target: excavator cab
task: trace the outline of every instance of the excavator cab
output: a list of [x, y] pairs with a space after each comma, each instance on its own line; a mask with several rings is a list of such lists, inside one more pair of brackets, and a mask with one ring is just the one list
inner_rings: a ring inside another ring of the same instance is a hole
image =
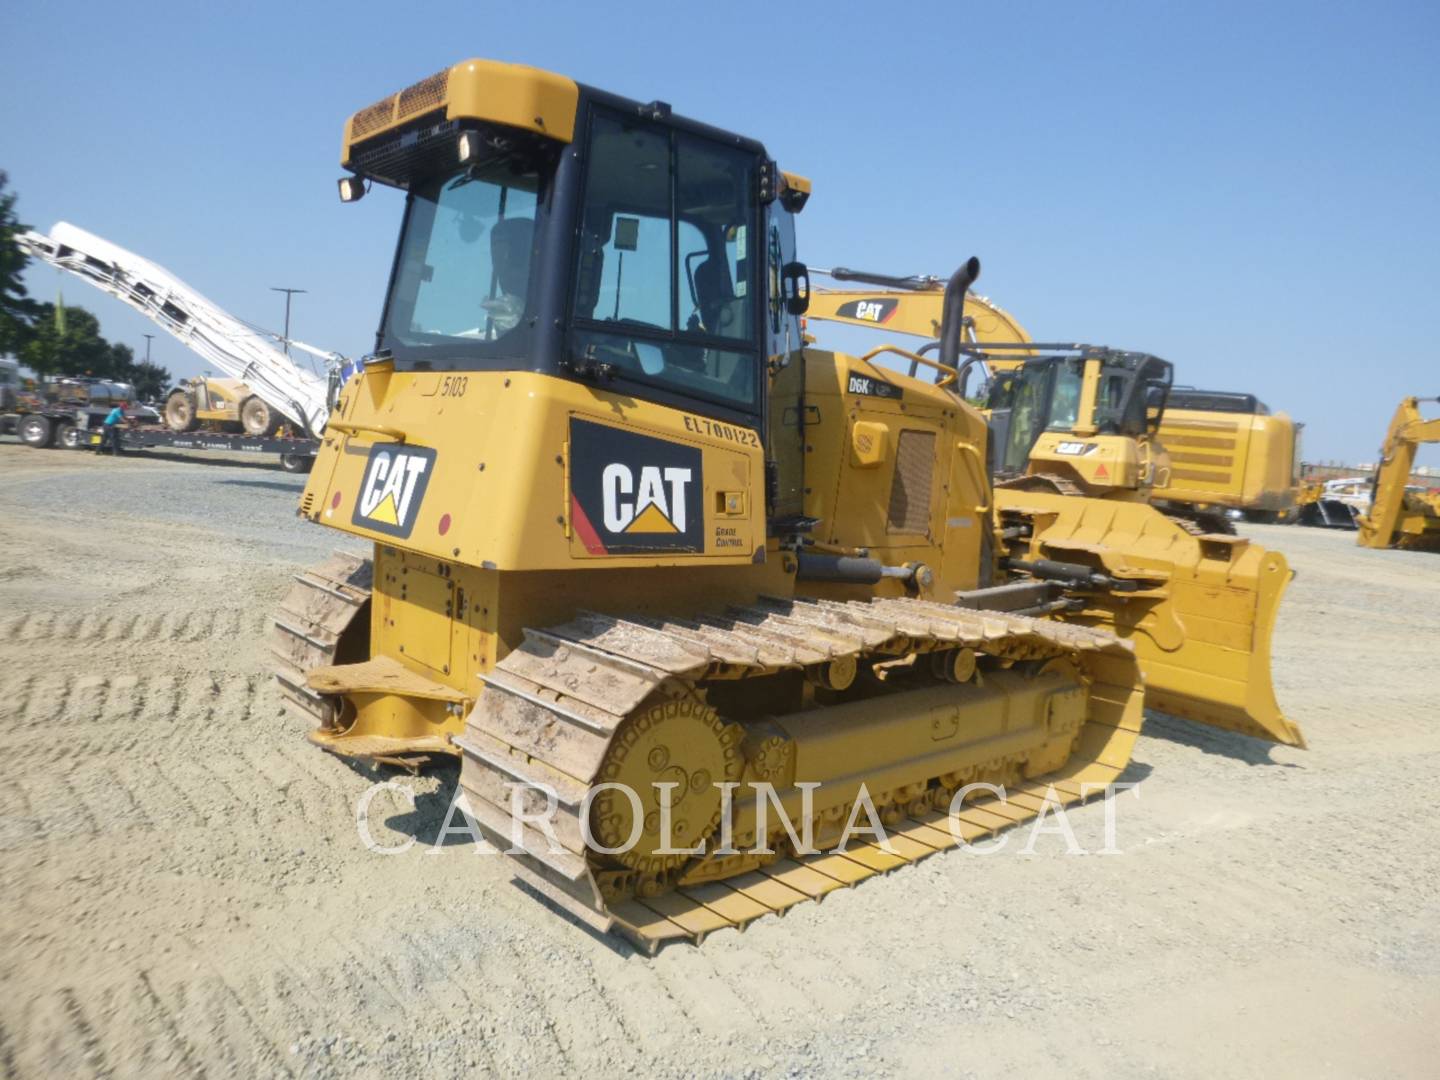
[[[1152, 355], [1084, 345], [1025, 345], [1043, 353], [1009, 370], [997, 363], [985, 394], [992, 432], [995, 477], [1001, 482], [1034, 475], [1051, 478], [1056, 485], [1079, 488], [1077, 493], [1098, 494], [1111, 490], [1133, 491], [1154, 480], [1154, 437], [1160, 425], [1173, 378], [1173, 365]], [[970, 359], [991, 361], [1006, 348], [994, 345], [964, 348]]]

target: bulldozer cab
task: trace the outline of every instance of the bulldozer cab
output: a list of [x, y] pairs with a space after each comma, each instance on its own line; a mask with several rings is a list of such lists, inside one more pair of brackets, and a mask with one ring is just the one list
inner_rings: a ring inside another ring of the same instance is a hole
[[[569, 441], [574, 482], [600, 488], [606, 463], [591, 458], [651, 454], [645, 442], [617, 433], [619, 424], [637, 424], [636, 405], [673, 410], [688, 440], [721, 440], [766, 464], [728, 489], [732, 515], [797, 518], [804, 495], [803, 425], [794, 424], [804, 381], [799, 323], [808, 299], [808, 274], [796, 259], [793, 217], [809, 198], [809, 181], [780, 170], [759, 142], [679, 116], [664, 102], [641, 104], [539, 70], [472, 60], [432, 79], [443, 103], [421, 83], [351, 118], [343, 162], [354, 175], [341, 180], [341, 199], [355, 200], [374, 182], [406, 190], [406, 208], [370, 370], [423, 380], [440, 372], [437, 397], [487, 394], [534, 376], [571, 384], [544, 390], [585, 405], [556, 405], [556, 416], [578, 416], [610, 394], [626, 404], [603, 406], [609, 426], [578, 421]], [[742, 558], [714, 496], [706, 506], [702, 541], [699, 505], [687, 512], [685, 551], [706, 557]], [[636, 547], [625, 512], [595, 515], [591, 549], [608, 554]], [[635, 490], [611, 500], [641, 506], [640, 463], [633, 467]], [[772, 395], [771, 371], [790, 371]]]
[[[995, 474], [1002, 479], [1027, 473], [1038, 442], [1046, 432], [1089, 437], [1116, 436], [1139, 441], [1152, 440], [1161, 422], [1173, 377], [1173, 365], [1154, 356], [1087, 346], [1029, 346], [1049, 353], [993, 375], [986, 392], [986, 406], [991, 418]], [[989, 359], [998, 346], [963, 350], [976, 359]], [[1077, 457], [1084, 453], [1085, 442], [1058, 443], [1060, 451], [1070, 450]]]
[[769, 235], [772, 218], [796, 210], [809, 185], [779, 173], [760, 143], [678, 117], [661, 101], [642, 106], [544, 73], [496, 65], [478, 73], [489, 91], [514, 80], [551, 109], [528, 122], [536, 131], [519, 130], [487, 100], [474, 116], [459, 116], [453, 101], [445, 121], [420, 124], [418, 141], [407, 142], [407, 125], [352, 144], [346, 162], [359, 176], [408, 189], [407, 207], [376, 349], [400, 371], [528, 370], [582, 381], [597, 387], [763, 432], [765, 346], [787, 315], [786, 302], [786, 262]]

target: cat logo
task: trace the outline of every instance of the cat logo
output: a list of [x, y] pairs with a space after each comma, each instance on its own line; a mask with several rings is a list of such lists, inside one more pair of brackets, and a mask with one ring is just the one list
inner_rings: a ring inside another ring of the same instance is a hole
[[851, 301], [841, 305], [836, 310], [837, 317], [877, 324], [884, 324], [891, 318], [897, 309], [898, 303], [895, 299], [877, 298], [873, 299]]
[[363, 528], [405, 539], [410, 535], [434, 467], [436, 452], [432, 449], [390, 444], [375, 444], [370, 450], [360, 491], [352, 516], [352, 523]]
[[640, 469], [638, 492], [631, 468], [623, 463], [611, 463], [606, 466], [602, 474], [602, 488], [605, 528], [612, 533], [678, 534], [686, 529], [686, 507], [685, 492], [692, 479], [692, 471], [687, 468], [644, 466]]
[[571, 421], [571, 525], [586, 555], [611, 555], [677, 551], [703, 553], [702, 458], [699, 448], [576, 418]]

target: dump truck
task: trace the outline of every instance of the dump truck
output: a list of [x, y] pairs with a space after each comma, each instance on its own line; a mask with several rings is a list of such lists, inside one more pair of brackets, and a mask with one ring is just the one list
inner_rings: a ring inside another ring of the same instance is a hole
[[[965, 297], [980, 268], [972, 258], [947, 282], [939, 350], [931, 357], [884, 345], [923, 379], [803, 342], [809, 273], [796, 252], [795, 221], [812, 193], [808, 179], [780, 169], [760, 142], [680, 115], [662, 101], [638, 102], [529, 67], [470, 59], [378, 101], [347, 120], [339, 192], [346, 203], [390, 187], [408, 194], [375, 350], [340, 391], [298, 510], [304, 519], [373, 542], [371, 558], [342, 553], [299, 574], [277, 610], [271, 640], [280, 691], [322, 749], [350, 758], [423, 767], [438, 757], [460, 758], [459, 782], [478, 829], [506, 853], [515, 878], [595, 930], [622, 932], [646, 951], [776, 912], [1099, 790], [1125, 770], [1149, 694], [1178, 713], [1290, 744], [1303, 739], [1275, 702], [1268, 669], [1269, 634], [1289, 572], [1283, 557], [1233, 538], [1195, 539], [1146, 504], [1019, 492], [1002, 505], [988, 475], [986, 418], [956, 392]], [[842, 843], [863, 804], [884, 821], [890, 841]], [[1005, 785], [1008, 801], [963, 802], [980, 782]]]

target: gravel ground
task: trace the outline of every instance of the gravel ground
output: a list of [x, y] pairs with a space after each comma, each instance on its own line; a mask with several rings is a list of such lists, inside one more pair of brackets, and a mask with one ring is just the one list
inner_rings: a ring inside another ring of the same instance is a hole
[[[757, 924], [646, 959], [563, 918], [511, 884], [501, 865], [462, 842], [433, 849], [456, 770], [418, 777], [354, 767], [307, 746], [270, 682], [262, 631], [292, 572], [354, 542], [293, 517], [303, 480], [245, 459], [43, 453], [0, 442], [0, 721], [8, 752], [0, 815], [0, 1075], [235, 1073], [334, 1077], [399, 1073], [790, 1076], [924, 1073], [989, 1077], [1434, 1076], [1440, 1046], [1440, 847], [1427, 800], [1440, 764], [1440, 556], [1359, 550], [1348, 533], [1256, 527], [1255, 540], [1284, 550], [1299, 573], [1281, 612], [1274, 671], [1281, 703], [1312, 745], [1302, 752], [1151, 715], [1129, 774], [1141, 786], [1116, 805], [1120, 855], [1071, 855], [1053, 834], [1024, 854], [1023, 832], [996, 855], [951, 852]], [[378, 778], [409, 788], [415, 804], [388, 789], [370, 807], [375, 840], [411, 848], [391, 857], [367, 853], [356, 834], [356, 802]], [[1098, 848], [1104, 809], [1093, 805], [1070, 815], [1081, 844]]]

